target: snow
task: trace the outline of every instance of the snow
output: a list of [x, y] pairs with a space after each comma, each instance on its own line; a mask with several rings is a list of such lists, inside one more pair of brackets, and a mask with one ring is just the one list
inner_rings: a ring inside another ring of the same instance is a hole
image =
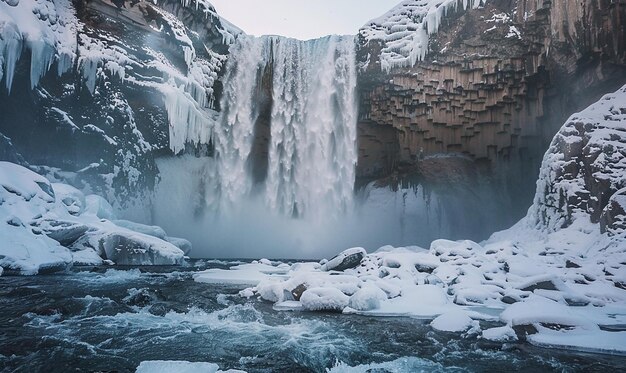
[[201, 283], [218, 284], [256, 285], [264, 280], [286, 274], [288, 266], [276, 267], [271, 265], [259, 263], [252, 263], [250, 264], [243, 264], [230, 267], [229, 270], [215, 269], [211, 269], [194, 274], [194, 280]]
[[219, 370], [219, 366], [213, 363], [201, 362], [175, 361], [153, 360], [155, 361], [142, 361], [136, 370], [136, 373], [169, 373], [173, 372], [182, 373], [229, 373], [244, 372], [239, 370], [229, 370], [225, 371]]
[[404, 0], [384, 15], [371, 21], [360, 30], [359, 34], [367, 42], [377, 41], [383, 44], [380, 56], [381, 70], [388, 72], [394, 68], [411, 67], [418, 61], [423, 60], [428, 52], [429, 36], [437, 32], [444, 17], [450, 12], [460, 9], [477, 8], [484, 4], [487, 0]]
[[467, 330], [477, 323], [470, 318], [467, 314], [468, 313], [458, 310], [448, 312], [444, 313], [437, 317], [432, 321], [430, 325], [436, 330], [450, 332], [462, 332]]
[[182, 245], [189, 243], [167, 237], [161, 228], [123, 221], [118, 224], [105, 219], [113, 216], [112, 207], [101, 197], [92, 195], [85, 197], [83, 193], [70, 185], [59, 183], [51, 183], [45, 178], [24, 167], [8, 162], [0, 162], [0, 235], [3, 241], [0, 247], [0, 267], [15, 273], [30, 275], [47, 270], [62, 270], [72, 263], [84, 265], [98, 265], [104, 263], [103, 259], [112, 260], [120, 264], [181, 264], [185, 253], [167, 239]]
[[300, 301], [304, 309], [312, 311], [329, 310], [343, 311], [349, 304], [349, 297], [338, 289], [329, 287], [319, 287], [315, 288], [310, 288], [303, 292]]

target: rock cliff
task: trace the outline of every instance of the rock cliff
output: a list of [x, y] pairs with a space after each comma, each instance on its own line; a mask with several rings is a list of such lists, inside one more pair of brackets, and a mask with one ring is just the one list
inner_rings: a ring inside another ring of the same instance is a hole
[[440, 153], [459, 153], [470, 157], [487, 169], [493, 182], [509, 189], [519, 217], [530, 203], [542, 155], [559, 126], [570, 114], [587, 106], [606, 92], [615, 90], [626, 81], [626, 1], [572, 1], [563, 0], [545, 1], [508, 0], [431, 2], [419, 0], [403, 2], [389, 13], [365, 26], [359, 33], [359, 56], [361, 67], [359, 82], [360, 100], [359, 143], [360, 159], [357, 174], [363, 182], [394, 174], [416, 174], [428, 179], [417, 170], [421, 158]]
[[5, 86], [0, 91], [0, 132], [10, 145], [0, 153], [5, 160], [16, 161], [22, 156], [30, 165], [46, 165], [37, 171], [89, 190], [93, 190], [123, 204], [153, 188], [158, 176], [154, 158], [160, 155], [179, 153], [186, 150], [210, 153], [210, 130], [217, 113], [221, 85], [218, 79], [230, 44], [240, 31], [219, 18], [210, 4], [202, 0], [160, 0], [156, 1], [120, 0], [38, 0], [0, 2], [0, 51], [0, 72]]

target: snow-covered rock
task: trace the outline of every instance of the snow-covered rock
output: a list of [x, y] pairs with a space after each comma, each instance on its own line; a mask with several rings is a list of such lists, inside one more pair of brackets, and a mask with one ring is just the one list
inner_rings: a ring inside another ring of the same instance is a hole
[[0, 162], [0, 262], [0, 266], [13, 273], [30, 274], [63, 269], [72, 263], [84, 265], [100, 265], [105, 259], [119, 264], [146, 265], [181, 264], [186, 253], [167, 239], [190, 251], [190, 244], [186, 240], [169, 238], [161, 228], [124, 221], [121, 226], [100, 217], [113, 215], [110, 205], [100, 197], [92, 196], [85, 197], [82, 192], [66, 184], [51, 183], [45, 178], [22, 166], [7, 162]]
[[468, 313], [458, 310], [447, 312], [437, 317], [432, 321], [430, 325], [435, 329], [440, 331], [453, 332], [462, 332], [467, 330], [478, 322], [472, 320], [467, 314]]
[[105, 199], [100, 196], [96, 195], [87, 195], [85, 198], [86, 204], [85, 213], [92, 214], [96, 216], [101, 219], [116, 220], [117, 218], [115, 211], [111, 205]]
[[[626, 123], [626, 85], [614, 93], [608, 94], [584, 110], [571, 116], [554, 138], [544, 158], [537, 185], [537, 191], [534, 203], [529, 212], [531, 222], [539, 228], [554, 231], [571, 225], [578, 213], [588, 216], [594, 224], [598, 222], [604, 209], [613, 195], [626, 186], [626, 137], [624, 130]], [[619, 203], [617, 199], [612, 202], [616, 208]]]
[[358, 247], [360, 248], [351, 248], [344, 251], [340, 253], [323, 264], [321, 268], [324, 271], [344, 271], [344, 270], [356, 267], [360, 264], [362, 259], [365, 257], [366, 253], [365, 249]]
[[320, 287], [308, 289], [302, 293], [300, 301], [304, 309], [312, 311], [321, 311], [328, 310], [341, 311], [349, 305], [349, 297], [338, 289], [329, 287], [326, 288]]
[[370, 21], [358, 32], [360, 36], [366, 43], [377, 42], [382, 44], [380, 55], [381, 70], [389, 72], [392, 68], [404, 67], [413, 67], [417, 61], [423, 60], [428, 52], [429, 35], [437, 32], [446, 14], [461, 9], [476, 8], [485, 3], [487, 0], [404, 0], [385, 14], [378, 18]]
[[23, 274], [35, 274], [41, 271], [63, 269], [70, 263], [72, 258], [69, 250], [63, 247], [56, 241], [46, 236], [41, 229], [31, 226], [32, 221], [41, 217], [55, 208], [55, 197], [52, 186], [48, 180], [21, 166], [7, 162], [0, 162], [0, 241], [0, 266], [7, 270]]

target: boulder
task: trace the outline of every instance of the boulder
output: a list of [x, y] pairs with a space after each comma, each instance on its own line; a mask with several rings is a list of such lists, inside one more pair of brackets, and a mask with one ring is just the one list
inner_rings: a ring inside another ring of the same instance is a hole
[[381, 302], [387, 300], [387, 295], [384, 291], [377, 287], [372, 285], [368, 285], [370, 286], [365, 286], [352, 295], [349, 300], [349, 307], [359, 311], [368, 311], [379, 308]]
[[339, 290], [335, 288], [325, 287], [327, 288], [320, 287], [308, 289], [301, 295], [300, 302], [302, 303], [303, 309], [311, 311], [341, 311], [349, 305], [349, 297]]
[[58, 242], [63, 246], [69, 246], [82, 236], [90, 229], [88, 225], [70, 221], [66, 221], [46, 219], [39, 223], [38, 226], [43, 230], [44, 234]]
[[340, 253], [322, 265], [321, 270], [324, 271], [343, 271], [347, 269], [356, 268], [361, 262], [366, 255], [365, 249], [359, 247], [348, 249]]
[[177, 265], [182, 264], [184, 257], [183, 251], [171, 244], [167, 242], [151, 236], [140, 234], [133, 234], [129, 235], [125, 233], [115, 232], [106, 233], [98, 238], [100, 249], [106, 259], [111, 260], [119, 265]]

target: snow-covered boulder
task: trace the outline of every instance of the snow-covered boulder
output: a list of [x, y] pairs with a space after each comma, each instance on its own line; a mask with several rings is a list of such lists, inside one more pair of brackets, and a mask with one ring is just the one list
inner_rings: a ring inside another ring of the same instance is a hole
[[378, 287], [371, 285], [365, 285], [350, 297], [349, 302], [349, 307], [358, 311], [368, 311], [373, 310], [379, 308], [381, 302], [387, 300], [387, 294], [382, 290]]
[[70, 246], [75, 250], [83, 250], [87, 248], [93, 248], [104, 258], [112, 261], [117, 264], [124, 265], [175, 265], [182, 264], [184, 257], [184, 252], [180, 249], [172, 244], [159, 238], [120, 227], [110, 222], [103, 222], [102, 224], [93, 224], [93, 230], [88, 232]]
[[328, 287], [318, 287], [316, 288], [307, 289], [301, 296], [300, 301], [304, 309], [312, 311], [341, 311], [349, 305], [349, 297], [336, 288]]
[[367, 254], [364, 248], [357, 247], [348, 249], [340, 253], [323, 264], [321, 268], [324, 271], [344, 271], [344, 270], [357, 267], [361, 262], [361, 261]]
[[162, 240], [165, 240], [167, 236], [166, 232], [160, 227], [156, 226], [152, 226], [138, 223], [126, 220], [115, 220], [114, 222], [117, 226], [129, 229], [129, 230], [151, 236], [156, 237]]
[[55, 208], [55, 196], [52, 186], [48, 180], [37, 174], [21, 166], [7, 162], [0, 162], [0, 266], [7, 270], [22, 274], [36, 274], [43, 271], [64, 269], [71, 261], [72, 257], [68, 249], [63, 247], [59, 243], [43, 234], [42, 230], [31, 223]]
[[83, 193], [77, 189], [69, 185], [60, 183], [52, 183], [52, 187], [54, 191], [56, 199], [62, 203], [66, 208], [69, 213], [76, 216], [81, 214], [84, 212], [86, 204], [85, 197]]
[[0, 162], [0, 243], [0, 266], [13, 273], [32, 274], [66, 268], [69, 264], [94, 265], [102, 264], [105, 259], [117, 264], [132, 265], [173, 265], [182, 263], [185, 253], [179, 246], [188, 252], [192, 245], [184, 239], [169, 238], [161, 228], [119, 220], [119, 226], [103, 217], [113, 217], [111, 206], [100, 197], [94, 196], [85, 197], [82, 192], [66, 184], [54, 183], [26, 168], [9, 162]]
[[466, 314], [468, 313], [461, 310], [455, 310], [453, 311], [447, 312], [439, 316], [432, 321], [430, 325], [435, 329], [440, 331], [453, 332], [463, 332], [478, 324], [475, 322]]
[[539, 228], [553, 231], [570, 226], [576, 215], [581, 213], [589, 216], [593, 223], [598, 223], [604, 210], [613, 195], [626, 186], [626, 118], [626, 85], [614, 93], [608, 94], [584, 110], [571, 116], [554, 138], [544, 157], [540, 172], [534, 203], [529, 212], [529, 218]]

